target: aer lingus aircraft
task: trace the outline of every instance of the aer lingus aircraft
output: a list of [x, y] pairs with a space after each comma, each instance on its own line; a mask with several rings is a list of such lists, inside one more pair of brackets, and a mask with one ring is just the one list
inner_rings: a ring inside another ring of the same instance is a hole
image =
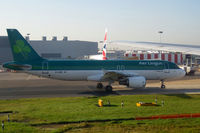
[[146, 80], [161, 80], [162, 82], [161, 88], [165, 88], [164, 80], [174, 78], [180, 78], [184, 76], [185, 72], [172, 62], [156, 60], [95, 60], [50, 60], [42, 58], [35, 51], [16, 29], [7, 29], [9, 39], [12, 51], [14, 61], [3, 64], [3, 67], [14, 70], [18, 70], [27, 73], [40, 76], [57, 79], [63, 80], [80, 81], [94, 81], [98, 82], [97, 84], [97, 88], [103, 88], [103, 84], [100, 82], [108, 82], [108, 85], [105, 87], [106, 91], [112, 91], [112, 87], [111, 85], [115, 80], [121, 85], [125, 85], [132, 88], [143, 88], [146, 84]]

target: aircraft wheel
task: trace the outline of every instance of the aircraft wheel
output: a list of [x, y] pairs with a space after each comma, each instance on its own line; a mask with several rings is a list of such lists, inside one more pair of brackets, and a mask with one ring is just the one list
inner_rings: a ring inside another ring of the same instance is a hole
[[163, 89], [167, 87], [164, 85], [164, 80], [161, 80], [161, 88], [163, 88]]
[[161, 89], [162, 87], [163, 89], [167, 87], [165, 85], [161, 85]]
[[103, 88], [103, 84], [101, 83], [97, 83], [97, 86], [95, 86], [99, 89], [102, 89]]
[[105, 90], [108, 92], [112, 92], [112, 88], [113, 90], [112, 86], [108, 85], [109, 86], [106, 86]]

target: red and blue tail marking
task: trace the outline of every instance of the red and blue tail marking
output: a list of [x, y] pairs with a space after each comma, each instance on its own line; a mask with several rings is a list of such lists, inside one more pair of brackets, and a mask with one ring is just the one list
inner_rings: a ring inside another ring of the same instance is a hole
[[107, 60], [106, 54], [106, 50], [107, 38], [107, 29], [105, 29], [105, 33], [104, 42], [103, 50], [102, 54], [103, 60]]

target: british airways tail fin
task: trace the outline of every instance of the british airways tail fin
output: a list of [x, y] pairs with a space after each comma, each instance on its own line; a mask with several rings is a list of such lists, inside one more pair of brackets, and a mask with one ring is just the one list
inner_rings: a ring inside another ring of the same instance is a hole
[[103, 48], [102, 57], [103, 59], [101, 60], [107, 60], [106, 52], [107, 38], [107, 27], [105, 30], [104, 44]]
[[26, 62], [42, 59], [30, 45], [18, 31], [19, 30], [13, 29], [7, 29], [8, 37], [12, 51], [14, 61], [21, 62]]

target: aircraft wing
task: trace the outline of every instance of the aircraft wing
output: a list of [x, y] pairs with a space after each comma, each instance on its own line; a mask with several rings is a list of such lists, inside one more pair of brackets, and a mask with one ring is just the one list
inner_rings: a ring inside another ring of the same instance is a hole
[[110, 71], [104, 72], [104, 74], [101, 79], [101, 80], [106, 81], [113, 80], [114, 81], [118, 81], [120, 79], [127, 77], [137, 76], [139, 74], [135, 73], [129, 73], [123, 72], [123, 70], [119, 71]]
[[109, 44], [110, 45], [112, 46], [110, 47], [120, 47], [116, 49], [129, 50], [158, 50], [172, 52], [181, 52], [185, 54], [187, 54], [200, 55], [200, 45], [193, 45], [179, 44], [163, 43], [147, 42], [140, 42], [124, 41], [114, 41]]

